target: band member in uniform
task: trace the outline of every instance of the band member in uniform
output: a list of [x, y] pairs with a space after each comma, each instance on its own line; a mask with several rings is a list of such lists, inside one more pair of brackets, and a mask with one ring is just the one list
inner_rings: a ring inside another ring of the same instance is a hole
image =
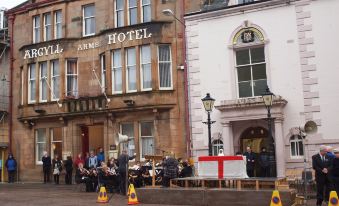
[[79, 163], [78, 166], [77, 170], [76, 168], [75, 180], [77, 184], [85, 183], [86, 185], [86, 192], [91, 192], [93, 190], [92, 185], [90, 177], [89, 179], [90, 172], [84, 168], [83, 163]]

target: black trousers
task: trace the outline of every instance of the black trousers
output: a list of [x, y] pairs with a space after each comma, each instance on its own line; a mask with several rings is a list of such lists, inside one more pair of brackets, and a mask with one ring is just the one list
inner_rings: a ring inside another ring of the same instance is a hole
[[162, 186], [165, 187], [169, 187], [170, 185], [170, 178], [166, 176], [165, 175], [162, 179]]
[[269, 177], [269, 173], [270, 169], [269, 167], [261, 167], [261, 177]]
[[247, 169], [247, 175], [250, 177], [254, 177], [254, 169]]
[[120, 179], [121, 177], [120, 182], [119, 189], [120, 187], [120, 192], [122, 195], [126, 195], [126, 172], [122, 171], [120, 171]]
[[329, 195], [330, 191], [332, 188], [331, 183], [328, 178], [327, 176], [325, 177], [316, 177], [317, 195], [317, 205], [321, 205], [323, 201], [329, 201]]
[[54, 175], [54, 182], [55, 184], [59, 184], [59, 176], [61, 175]]
[[49, 182], [50, 182], [50, 172], [51, 168], [49, 167], [45, 167], [44, 169], [43, 167], [44, 179], [44, 183]]
[[15, 170], [13, 171], [8, 171], [8, 183], [14, 183], [15, 175]]
[[66, 171], [65, 179], [65, 183], [68, 184], [72, 184], [72, 171]]

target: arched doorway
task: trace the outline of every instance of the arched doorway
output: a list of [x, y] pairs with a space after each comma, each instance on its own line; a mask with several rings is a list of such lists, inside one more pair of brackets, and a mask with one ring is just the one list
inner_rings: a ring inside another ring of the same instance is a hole
[[255, 170], [255, 176], [260, 176], [260, 166], [258, 163], [258, 159], [262, 148], [265, 147], [268, 153], [269, 157], [269, 163], [270, 167], [269, 174], [270, 177], [276, 177], [276, 167], [275, 148], [274, 139], [269, 137], [267, 129], [266, 129], [262, 127], [250, 127], [245, 130], [242, 134], [240, 140], [240, 147], [242, 152], [246, 152], [246, 147], [249, 146], [251, 147], [253, 152], [256, 153], [257, 158], [257, 162]]

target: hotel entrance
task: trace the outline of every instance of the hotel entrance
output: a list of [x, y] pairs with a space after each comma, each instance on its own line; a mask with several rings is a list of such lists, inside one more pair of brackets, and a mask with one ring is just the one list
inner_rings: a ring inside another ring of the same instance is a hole
[[261, 127], [250, 127], [243, 132], [241, 136], [240, 142], [241, 150], [243, 153], [247, 151], [246, 150], [247, 146], [250, 146], [257, 157], [257, 159], [255, 167], [255, 176], [261, 176], [260, 172], [259, 157], [262, 148], [266, 148], [266, 150], [269, 156], [268, 160], [270, 165], [269, 174], [270, 177], [276, 177], [276, 168], [275, 151], [275, 147], [273, 138], [269, 138], [268, 132], [265, 128]]
[[97, 155], [98, 150], [100, 147], [105, 148], [104, 145], [104, 125], [102, 124], [97, 124], [99, 125], [84, 126], [84, 125], [80, 127], [81, 129], [81, 139], [82, 151], [81, 151], [84, 157], [86, 153], [91, 151], [92, 149]]

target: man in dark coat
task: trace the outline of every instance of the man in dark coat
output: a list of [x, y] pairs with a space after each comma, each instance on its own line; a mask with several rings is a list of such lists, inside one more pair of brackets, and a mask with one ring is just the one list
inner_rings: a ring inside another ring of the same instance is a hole
[[44, 178], [44, 182], [45, 184], [50, 181], [51, 165], [51, 157], [49, 156], [48, 155], [47, 151], [44, 151], [42, 159], [43, 167]]
[[120, 176], [121, 180], [120, 181], [120, 192], [122, 195], [126, 195], [126, 184], [127, 174], [128, 164], [129, 160], [131, 160], [135, 158], [135, 153], [133, 157], [128, 156], [127, 151], [125, 150], [123, 150], [121, 155], [118, 158], [118, 169]]
[[177, 178], [178, 172], [178, 162], [175, 158], [167, 156], [163, 163], [164, 171], [163, 187], [169, 187], [170, 185], [170, 180], [176, 178]]
[[263, 177], [269, 177], [269, 172], [270, 168], [268, 167], [270, 166], [269, 161], [269, 156], [268, 152], [267, 152], [265, 147], [263, 147], [259, 155], [258, 162], [259, 162], [261, 175]]
[[256, 160], [256, 156], [255, 153], [252, 152], [251, 147], [248, 146], [246, 149], [247, 151], [242, 155], [246, 156], [246, 163], [247, 161], [246, 165], [247, 175], [250, 177], [254, 177], [254, 173]]
[[313, 168], [315, 171], [315, 177], [317, 188], [317, 206], [321, 206], [323, 201], [328, 202], [329, 198], [329, 192], [331, 188], [330, 181], [329, 172], [329, 168], [331, 163], [330, 159], [327, 155], [327, 147], [323, 145], [319, 147], [321, 148], [320, 149], [319, 153], [312, 156], [312, 164]]
[[334, 148], [333, 152], [335, 156], [331, 161], [331, 163], [330, 170], [329, 170], [332, 180], [333, 186], [338, 195], [339, 193], [339, 148], [335, 149]]

